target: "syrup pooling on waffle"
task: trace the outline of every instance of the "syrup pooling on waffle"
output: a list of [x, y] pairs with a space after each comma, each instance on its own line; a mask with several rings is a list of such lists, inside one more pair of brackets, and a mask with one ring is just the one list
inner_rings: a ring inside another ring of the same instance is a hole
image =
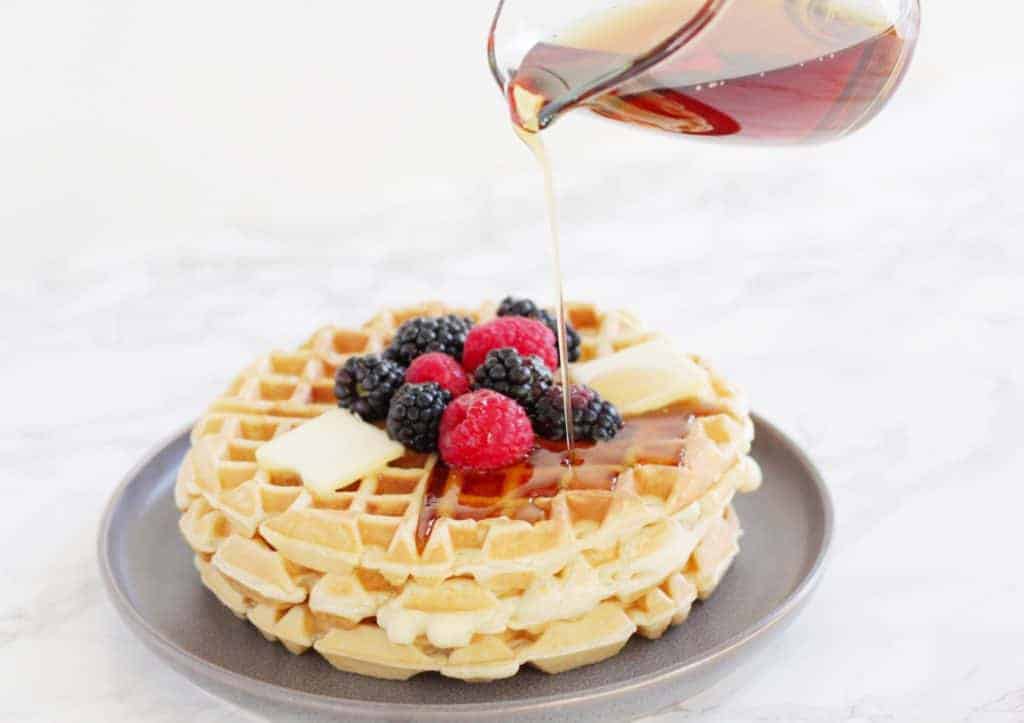
[[509, 468], [487, 472], [452, 469], [438, 462], [431, 471], [417, 528], [417, 547], [422, 551], [438, 520], [443, 518], [480, 520], [504, 516], [533, 523], [548, 518], [552, 498], [562, 490], [594, 490], [613, 491], [620, 474], [634, 465], [681, 466], [684, 461], [684, 440], [694, 417], [719, 414], [722, 410], [689, 402], [626, 419], [624, 427], [613, 440], [602, 442], [576, 442], [571, 461], [565, 443], [539, 439], [537, 447], [526, 461]]

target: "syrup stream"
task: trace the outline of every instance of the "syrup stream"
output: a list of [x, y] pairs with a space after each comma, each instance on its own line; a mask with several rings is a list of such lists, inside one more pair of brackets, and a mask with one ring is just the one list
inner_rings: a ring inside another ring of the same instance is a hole
[[539, 132], [533, 132], [513, 123], [513, 128], [518, 136], [530, 149], [536, 158], [542, 170], [553, 270], [560, 382], [562, 386], [563, 410], [566, 422], [567, 464], [571, 464], [575, 456], [575, 440], [568, 371], [567, 339], [565, 330], [566, 318], [561, 267], [560, 236], [551, 164]]

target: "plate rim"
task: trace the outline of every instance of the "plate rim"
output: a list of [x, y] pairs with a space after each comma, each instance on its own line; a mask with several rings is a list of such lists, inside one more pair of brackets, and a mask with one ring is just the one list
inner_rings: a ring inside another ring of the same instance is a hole
[[211, 662], [180, 647], [157, 630], [133, 604], [119, 584], [112, 565], [111, 542], [115, 512], [130, 486], [137, 481], [140, 473], [171, 445], [190, 433], [194, 422], [182, 426], [150, 447], [122, 478], [108, 499], [100, 523], [96, 548], [101, 575], [108, 597], [127, 626], [144, 644], [180, 672], [180, 666], [236, 692], [258, 696], [286, 706], [300, 705], [325, 713], [343, 712], [365, 717], [401, 715], [421, 719], [476, 718], [498, 714], [532, 713], [638, 693], [644, 689], [681, 677], [692, 671], [709, 666], [764, 635], [799, 611], [820, 582], [833, 542], [835, 523], [834, 503], [827, 484], [818, 468], [798, 444], [777, 424], [756, 413], [750, 412], [756, 429], [766, 429], [784, 443], [807, 471], [821, 502], [822, 510], [822, 539], [813, 563], [794, 590], [762, 618], [698, 658], [625, 682], [609, 683], [572, 694], [556, 694], [514, 702], [495, 701], [482, 703], [420, 704], [356, 700], [299, 690], [271, 682], [258, 680]]

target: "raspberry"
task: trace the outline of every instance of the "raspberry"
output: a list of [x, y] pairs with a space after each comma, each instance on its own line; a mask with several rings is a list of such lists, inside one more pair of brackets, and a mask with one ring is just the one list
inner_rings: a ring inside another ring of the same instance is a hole
[[552, 384], [551, 373], [540, 358], [534, 355], [523, 357], [514, 348], [502, 348], [489, 351], [484, 362], [474, 372], [474, 389], [486, 388], [496, 391], [515, 400], [528, 412], [540, 397]]
[[473, 328], [466, 337], [462, 358], [463, 367], [470, 373], [474, 372], [484, 361], [488, 352], [492, 350], [507, 347], [513, 348], [522, 356], [537, 355], [552, 370], [557, 368], [558, 364], [554, 335], [542, 322], [517, 316], [497, 318]]
[[342, 367], [337, 370], [335, 377], [335, 393], [339, 406], [350, 410], [358, 414], [366, 421], [374, 421], [386, 417], [391, 398], [395, 392], [403, 383], [404, 369], [394, 362], [375, 354], [349, 358]]
[[444, 462], [454, 467], [488, 470], [496, 469], [514, 464], [527, 456], [533, 448], [535, 437], [527, 414], [515, 401], [491, 390], [477, 390], [461, 396], [448, 406], [441, 420], [438, 446]]
[[399, 327], [385, 356], [405, 366], [409, 364], [417, 357], [426, 353], [439, 351], [460, 359], [467, 333], [473, 324], [469, 318], [452, 315], [438, 317], [419, 317], [408, 320]]
[[410, 365], [404, 377], [407, 383], [435, 382], [451, 393], [452, 397], [457, 397], [469, 391], [470, 383], [467, 375], [457, 360], [446, 354], [439, 352], [430, 352], [416, 358]]
[[405, 384], [393, 396], [387, 417], [386, 428], [391, 438], [410, 448], [420, 452], [436, 452], [439, 425], [445, 409], [451, 399], [451, 394], [437, 383], [429, 382], [422, 384]]
[[[596, 391], [588, 387], [573, 384], [570, 388], [570, 396], [573, 415], [574, 438], [582, 440], [605, 441], [613, 439], [624, 424], [616, 408], [610, 402], [604, 401]], [[545, 391], [534, 407], [532, 419], [537, 434], [547, 439], [563, 439], [565, 435], [565, 418], [561, 385], [554, 385]]]
[[[497, 311], [497, 316], [521, 316], [538, 320], [544, 323], [556, 336], [556, 350], [557, 348], [557, 323], [555, 315], [545, 309], [538, 307], [536, 303], [529, 299], [520, 299], [510, 296], [503, 299]], [[565, 327], [566, 333], [567, 355], [569, 362], [576, 362], [580, 357], [581, 340], [579, 334], [570, 322], [566, 320]]]

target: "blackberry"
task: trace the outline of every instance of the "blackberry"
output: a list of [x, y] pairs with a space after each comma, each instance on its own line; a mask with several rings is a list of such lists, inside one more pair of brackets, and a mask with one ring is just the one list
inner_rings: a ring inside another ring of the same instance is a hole
[[[579, 440], [606, 441], [614, 438], [623, 425], [620, 414], [612, 404], [602, 399], [594, 389], [579, 385], [572, 385], [570, 391], [575, 439]], [[565, 417], [563, 409], [562, 389], [561, 385], [552, 385], [536, 403], [531, 417], [536, 433], [542, 437], [555, 440], [563, 439], [565, 435]]]
[[473, 389], [487, 388], [500, 393], [516, 401], [525, 409], [529, 411], [553, 383], [550, 371], [540, 357], [534, 355], [522, 356], [514, 348], [506, 347], [489, 351], [484, 361], [475, 371]]
[[[519, 299], [510, 296], [504, 298], [499, 306], [497, 316], [522, 316], [538, 320], [545, 324], [556, 336], [556, 348], [558, 335], [556, 317], [548, 311], [539, 307], [530, 299]], [[578, 361], [580, 354], [581, 339], [577, 331], [567, 319], [565, 326], [568, 362]]]
[[403, 367], [393, 361], [376, 354], [349, 358], [335, 375], [335, 393], [339, 406], [350, 410], [358, 414], [366, 421], [380, 420], [387, 416], [389, 404], [394, 393], [403, 384], [405, 371]]
[[446, 407], [452, 398], [451, 394], [434, 381], [420, 384], [405, 384], [394, 395], [387, 415], [386, 428], [389, 436], [407, 447], [420, 452], [433, 452], [437, 450], [438, 432], [441, 418]]
[[428, 352], [442, 352], [460, 360], [466, 336], [473, 323], [469, 318], [450, 315], [437, 317], [421, 317], [408, 320], [399, 327], [389, 348], [385, 353], [386, 357], [406, 367], [417, 357]]

